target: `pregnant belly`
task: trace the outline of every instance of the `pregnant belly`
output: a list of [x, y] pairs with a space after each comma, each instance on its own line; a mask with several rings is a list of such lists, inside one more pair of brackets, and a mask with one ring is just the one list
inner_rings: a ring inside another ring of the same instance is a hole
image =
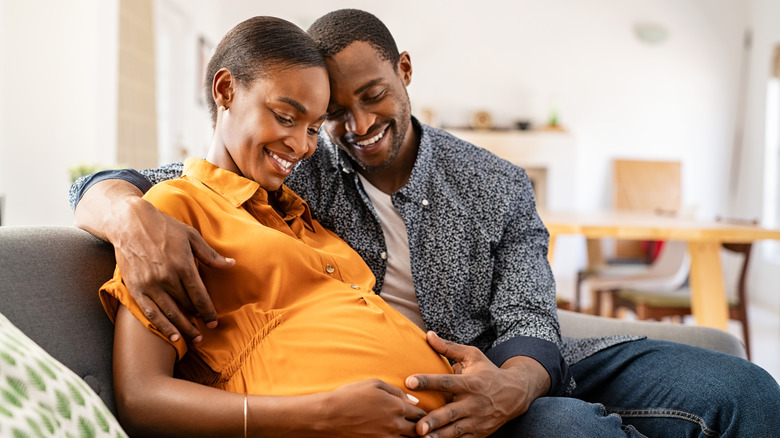
[[403, 382], [409, 375], [421, 373], [453, 373], [448, 361], [429, 347], [422, 330], [374, 294], [362, 295], [353, 293], [335, 296], [310, 297], [287, 308], [273, 311], [261, 336], [256, 336], [252, 342], [231, 358], [230, 365], [212, 363], [212, 369], [224, 375], [229, 367], [230, 375], [217, 386], [237, 392], [272, 395], [293, 395], [329, 391], [347, 383], [373, 378], [378, 378], [420, 399], [419, 406], [428, 411], [446, 403], [446, 395], [436, 392], [407, 390]]

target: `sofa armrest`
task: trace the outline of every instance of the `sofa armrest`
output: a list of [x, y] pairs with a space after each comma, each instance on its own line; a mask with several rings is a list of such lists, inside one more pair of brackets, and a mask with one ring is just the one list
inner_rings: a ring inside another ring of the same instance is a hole
[[559, 309], [558, 313], [562, 336], [581, 338], [606, 336], [620, 334], [647, 336], [649, 338], [677, 342], [701, 347], [734, 355], [746, 359], [747, 357], [743, 343], [739, 339], [727, 332], [709, 327], [693, 326], [669, 323], [645, 321], [631, 321], [588, 315]]

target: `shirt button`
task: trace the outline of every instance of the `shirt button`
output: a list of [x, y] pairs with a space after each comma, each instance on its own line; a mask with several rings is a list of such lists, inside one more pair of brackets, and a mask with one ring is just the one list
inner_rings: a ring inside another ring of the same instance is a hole
[[349, 174], [352, 172], [347, 168], [342, 168], [342, 170], [345, 174]]
[[387, 258], [387, 252], [382, 251], [380, 255], [381, 259], [386, 260]]
[[353, 289], [360, 289], [360, 287], [358, 285], [354, 284], [352, 284], [351, 287]]
[[328, 274], [332, 274], [335, 270], [335, 268], [331, 265], [327, 265], [326, 267], [326, 271]]
[[425, 200], [422, 200], [422, 204], [423, 206], [427, 206], [429, 205], [429, 201], [427, 199], [423, 199]]

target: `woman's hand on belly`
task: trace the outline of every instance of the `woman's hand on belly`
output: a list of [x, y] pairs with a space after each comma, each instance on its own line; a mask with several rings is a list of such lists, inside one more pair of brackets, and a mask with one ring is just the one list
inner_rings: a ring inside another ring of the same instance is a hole
[[402, 390], [379, 379], [370, 379], [343, 385], [329, 393], [323, 394], [325, 398], [323, 406], [326, 425], [327, 429], [333, 432], [333, 436], [346, 437], [388, 437], [417, 436], [415, 432], [416, 422], [425, 415], [425, 411], [415, 406], [415, 402], [406, 395]]

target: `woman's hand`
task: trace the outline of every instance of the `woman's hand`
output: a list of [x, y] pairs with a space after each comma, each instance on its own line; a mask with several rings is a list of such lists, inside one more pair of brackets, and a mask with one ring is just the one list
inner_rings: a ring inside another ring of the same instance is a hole
[[333, 436], [346, 437], [416, 437], [415, 427], [417, 421], [425, 415], [425, 411], [415, 406], [416, 402], [400, 389], [378, 379], [370, 379], [346, 384], [327, 394], [323, 406], [325, 410], [327, 431]]

